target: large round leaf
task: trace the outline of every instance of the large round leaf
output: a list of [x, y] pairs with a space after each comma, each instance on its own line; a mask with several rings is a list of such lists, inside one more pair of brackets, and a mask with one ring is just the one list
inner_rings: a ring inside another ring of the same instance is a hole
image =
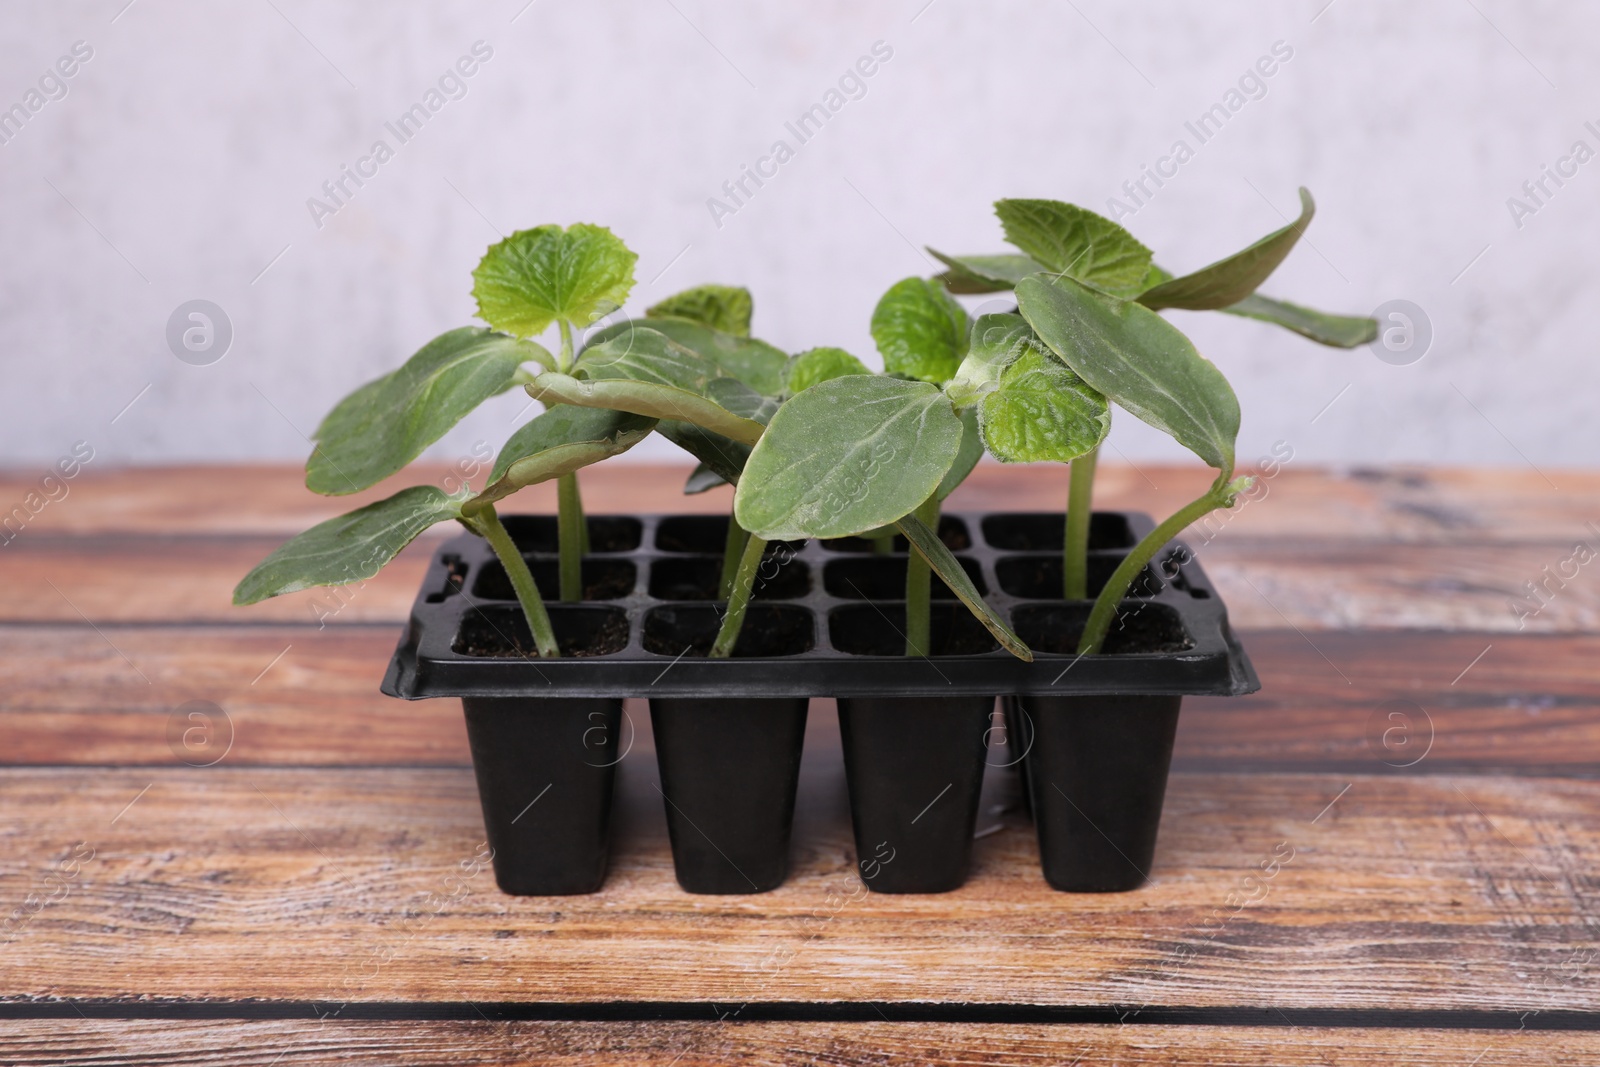
[[883, 377], [851, 375], [818, 384], [794, 396], [777, 411], [746, 463], [734, 504], [739, 524], [766, 540], [853, 535], [891, 523], [913, 510], [936, 491], [960, 452], [963, 425], [943, 393], [932, 385]]
[[607, 228], [581, 223], [565, 228], [553, 224], [519, 231], [490, 247], [475, 270], [473, 291], [480, 317], [494, 327], [522, 337], [537, 336], [557, 319], [582, 326], [622, 305], [634, 283], [633, 270], [637, 256]]
[[1003, 199], [994, 204], [1007, 240], [1052, 272], [1074, 278], [1107, 292], [1130, 297], [1148, 288], [1152, 262], [1152, 252], [1117, 223], [1084, 208], [1054, 200], [1026, 199]]
[[889, 373], [941, 385], [954, 374], [966, 352], [968, 337], [968, 320], [964, 309], [936, 282], [912, 276], [896, 283], [881, 298], [874, 311], [871, 322], [871, 332]]
[[1110, 412], [1106, 399], [1052, 355], [1030, 348], [1002, 371], [996, 390], [986, 396], [978, 407], [983, 438], [991, 454], [1003, 462], [1070, 461], [1096, 448], [1110, 430]]

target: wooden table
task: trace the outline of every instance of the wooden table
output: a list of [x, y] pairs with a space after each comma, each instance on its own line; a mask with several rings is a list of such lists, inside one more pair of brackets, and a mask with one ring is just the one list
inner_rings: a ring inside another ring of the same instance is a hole
[[[1581, 568], [1522, 626], [1508, 603], [1600, 533], [1599, 474], [1513, 471], [1310, 471], [1291, 465], [1199, 551], [1264, 679], [1259, 695], [1187, 704], [1151, 885], [1129, 895], [1063, 896], [1042, 883], [1030, 828], [1005, 804], [1008, 782], [995, 773], [969, 885], [943, 897], [879, 897], [857, 891], [833, 709], [815, 702], [802, 777], [791, 881], [765, 896], [698, 898], [675, 888], [643, 706], [629, 712], [638, 737], [622, 768], [614, 865], [604, 893], [580, 898], [509, 898], [462, 867], [483, 833], [459, 709], [454, 701], [394, 702], [376, 690], [431, 544], [418, 543], [381, 577], [340, 602], [306, 593], [244, 610], [228, 605], [234, 580], [285, 536], [345, 506], [309, 495], [288, 467], [86, 471], [0, 550], [1, 914], [11, 914], [0, 950], [0, 1062], [337, 1063], [364, 1057], [391, 1063], [866, 1063], [1593, 1064], [1600, 1061], [1600, 783], [1599, 561]], [[679, 497], [681, 470], [610, 467], [585, 474], [590, 511], [721, 510], [725, 496]], [[1203, 470], [1107, 468], [1098, 504], [1167, 512], [1199, 491]], [[983, 467], [952, 507], [1057, 508], [1065, 485], [1040, 471]], [[38, 472], [0, 476], [0, 504], [24, 500]], [[223, 708], [227, 721], [188, 720], [192, 700]], [[539, 489], [521, 506], [549, 510], [554, 494]]]

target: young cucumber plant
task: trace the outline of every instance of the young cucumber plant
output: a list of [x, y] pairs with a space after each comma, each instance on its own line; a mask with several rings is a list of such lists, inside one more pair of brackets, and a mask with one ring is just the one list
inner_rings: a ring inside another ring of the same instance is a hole
[[[479, 313], [493, 328], [461, 327], [434, 339], [396, 371], [362, 386], [339, 403], [318, 428], [305, 479], [313, 491], [338, 496], [364, 490], [399, 472], [485, 400], [536, 379], [534, 370], [554, 372], [574, 366], [572, 332], [619, 305], [632, 286], [635, 255], [603, 227], [579, 224], [567, 228], [551, 225], [518, 232], [490, 248], [474, 273]], [[412, 486], [378, 502], [319, 524], [280, 547], [249, 573], [234, 590], [234, 603], [246, 604], [315, 586], [349, 584], [371, 578], [412, 540], [437, 523], [455, 519], [487, 540], [505, 569], [524, 612], [539, 656], [559, 656], [558, 641], [531, 571], [495, 511], [496, 502], [527, 486], [557, 480], [561, 598], [581, 599], [581, 559], [587, 534], [575, 474], [578, 469], [626, 451], [656, 428], [656, 419], [624, 412], [549, 405], [545, 411], [515, 431], [497, 454], [485, 490], [448, 493], [434, 486]], [[560, 352], [554, 355], [534, 340], [553, 323], [560, 327]]]
[[[952, 293], [987, 293], [1016, 288], [1022, 323], [1009, 316], [984, 317], [976, 333], [995, 339], [982, 347], [994, 357], [963, 372], [976, 390], [994, 389], [1009, 366], [1025, 366], [1023, 350], [1040, 342], [1094, 390], [1177, 437], [1220, 471], [1217, 486], [1152, 533], [1168, 538], [1211, 508], [1231, 503], [1232, 440], [1237, 431], [1237, 404], [1223, 379], [1197, 371], [1188, 357], [1172, 354], [1191, 345], [1152, 313], [1164, 309], [1215, 310], [1279, 325], [1325, 345], [1350, 349], [1373, 339], [1378, 325], [1369, 318], [1331, 315], [1257, 294], [1256, 289], [1288, 255], [1315, 214], [1310, 192], [1300, 189], [1300, 217], [1235, 254], [1180, 278], [1154, 263], [1151, 251], [1115, 222], [1074, 205], [1048, 200], [1001, 200], [994, 206], [1007, 240], [1021, 251], [1012, 254], [952, 257], [930, 249], [949, 269], [938, 277]], [[1084, 599], [1088, 592], [1087, 562], [1097, 445], [1072, 460], [1063, 544], [1063, 593], [1069, 599]], [[1101, 592], [1079, 651], [1098, 651], [1115, 604], [1162, 542], [1138, 547]], [[1212, 433], [1204, 451], [1179, 433], [1156, 401], [1168, 375], [1192, 377], [1191, 415], [1208, 419]], [[1092, 332], [1108, 323], [1086, 312], [1072, 318], [1063, 303], [1082, 295], [1079, 290], [1097, 297], [1119, 323], [1115, 337]], [[987, 438], [997, 458], [1013, 461], [1029, 457]], [[1012, 332], [1020, 328], [1029, 334], [1021, 345]], [[1059, 281], [1058, 291], [1038, 288]], [[1075, 390], [1069, 404], [1083, 402]]]
[[966, 346], [966, 315], [935, 283], [909, 278], [889, 293], [873, 325], [895, 377], [872, 375], [857, 359], [838, 349], [814, 349], [790, 359], [768, 346], [712, 329], [679, 313], [610, 327], [577, 357], [569, 373], [545, 370], [527, 386], [529, 393], [550, 401], [612, 410], [657, 419], [656, 430], [696, 456], [703, 465], [690, 486], [726, 481], [736, 486], [728, 550], [728, 609], [710, 655], [729, 656], [738, 636], [768, 541], [885, 534], [885, 526], [905, 534], [915, 550], [908, 562], [908, 584], [922, 593], [912, 596], [907, 649], [927, 649], [929, 570], [938, 575], [1006, 647], [1025, 658], [1032, 654], [989, 606], [936, 533], [938, 501], [966, 475], [981, 453], [974, 419], [959, 415], [936, 384], [952, 375]]

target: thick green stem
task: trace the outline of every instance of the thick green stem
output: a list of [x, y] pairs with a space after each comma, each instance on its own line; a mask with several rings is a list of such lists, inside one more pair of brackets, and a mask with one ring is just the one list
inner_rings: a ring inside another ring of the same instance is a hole
[[1095, 601], [1077, 650], [1078, 655], [1099, 653], [1121, 602], [1131, 584], [1151, 558], [1186, 527], [1212, 511], [1231, 506], [1234, 487], [1223, 485], [1220, 479], [1206, 494], [1185, 506], [1158, 526], [1135, 546], [1110, 577]]
[[563, 602], [579, 602], [582, 598], [582, 560], [585, 548], [586, 526], [576, 474], [569, 474], [558, 477], [558, 528], [559, 596]]
[[523, 557], [499, 518], [493, 505], [487, 505], [474, 516], [472, 520], [483, 534], [500, 561], [512, 585], [529, 625], [539, 656], [543, 658], [559, 658], [559, 650], [550, 619], [534, 579]]
[[741, 557], [749, 535], [737, 522], [734, 516], [729, 514], [722, 568], [718, 590], [717, 599], [726, 600], [730, 598]]
[[758, 536], [750, 535], [744, 546], [728, 600], [726, 613], [710, 653], [710, 658], [729, 658], [741, 633], [756, 577], [762, 562], [767, 542]]
[[[931, 599], [931, 570], [927, 560], [920, 552], [911, 552], [907, 561], [906, 584], [906, 656], [929, 656], [931, 647], [930, 603]], [[937, 534], [939, 522], [940, 502], [936, 492], [915, 510], [914, 515]]]
[[1093, 489], [1098, 453], [1097, 448], [1071, 461], [1069, 496], [1065, 521], [1063, 563], [1064, 597], [1069, 600], [1082, 600], [1088, 597], [1087, 557], [1091, 522]]
[[894, 547], [894, 534], [892, 530], [883, 536], [869, 538], [874, 555], [891, 555]]

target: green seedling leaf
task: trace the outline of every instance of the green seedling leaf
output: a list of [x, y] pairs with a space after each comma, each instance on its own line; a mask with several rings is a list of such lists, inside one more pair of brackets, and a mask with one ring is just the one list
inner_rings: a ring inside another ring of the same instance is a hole
[[556, 373], [545, 373], [525, 388], [529, 395], [548, 404], [566, 404], [631, 413], [661, 420], [679, 420], [692, 423], [737, 441], [752, 445], [762, 434], [762, 423], [736, 415], [700, 394], [668, 385], [627, 379], [586, 380]]
[[672, 340], [665, 334], [652, 328], [629, 324], [631, 328], [603, 342], [586, 347], [575, 362], [572, 371], [573, 376], [595, 380], [622, 379], [666, 385], [702, 395], [708, 384], [723, 373], [718, 366], [695, 351]]
[[485, 400], [515, 385], [523, 361], [552, 365], [554, 361], [541, 346], [483, 328], [463, 327], [448, 332], [428, 343], [396, 371], [366, 384], [341, 401], [325, 418], [313, 436], [317, 447], [307, 462], [306, 485], [313, 491], [327, 495], [345, 495], [370, 487], [402, 469]]
[[997, 388], [1003, 371], [1030, 348], [1048, 354], [1048, 349], [1039, 341], [1026, 321], [1018, 314], [991, 314], [982, 316], [974, 323], [971, 332], [968, 352], [953, 378], [945, 384], [945, 392], [959, 409], [976, 403]]
[[553, 224], [520, 231], [490, 247], [474, 272], [473, 294], [477, 301], [479, 316], [495, 328], [522, 337], [537, 336], [558, 319], [582, 327], [622, 305], [634, 283], [633, 269], [638, 257], [607, 228], [581, 223], [565, 228]]
[[462, 508], [468, 516], [524, 487], [553, 479], [624, 452], [649, 435], [656, 425], [656, 419], [618, 411], [558, 404], [523, 425], [506, 441], [495, 461], [487, 488]]
[[645, 313], [649, 319], [672, 318], [686, 320], [736, 337], [749, 338], [754, 299], [747, 288], [709, 284], [692, 288], [671, 296], [647, 309]]
[[888, 373], [940, 385], [954, 375], [967, 349], [968, 321], [965, 311], [939, 284], [922, 278], [910, 277], [897, 282], [881, 298], [872, 316], [871, 331]]
[[849, 375], [864, 375], [874, 373], [858, 359], [843, 349], [832, 347], [816, 347], [800, 353], [789, 359], [784, 376], [784, 391], [792, 395], [821, 382]]
[[1193, 273], [1161, 282], [1139, 296], [1138, 302], [1152, 309], [1175, 308], [1191, 310], [1209, 310], [1229, 307], [1246, 298], [1277, 268], [1293, 248], [1315, 215], [1315, 206], [1309, 191], [1303, 187], [1299, 191], [1302, 211], [1299, 217], [1292, 223], [1268, 235], [1241, 251]]
[[720, 374], [737, 378], [762, 395], [775, 396], [782, 392], [783, 374], [788, 358], [784, 352], [758, 339], [734, 336], [685, 319], [673, 318], [653, 318], [644, 323], [622, 322], [608, 327], [592, 336], [585, 350], [622, 340], [633, 330], [647, 330], [660, 333], [695, 353], [712, 365]]
[[[723, 482], [738, 484], [753, 447], [692, 423], [676, 420], [662, 420], [657, 426], [658, 433], [691, 455]], [[719, 483], [710, 483], [705, 488], [710, 488]]]
[[687, 479], [683, 490], [686, 495], [696, 495], [710, 490], [719, 486], [729, 484], [728, 480], [703, 462], [696, 466]]
[[766, 426], [782, 402], [776, 397], [762, 396], [736, 378], [717, 378], [709, 382], [706, 388], [706, 395], [720, 406], [735, 414]]
[[1017, 292], [1021, 312], [1042, 341], [1091, 387], [1151, 425], [1164, 430], [1218, 471], [1232, 472], [1240, 418], [1238, 402], [1223, 373], [1198, 353], [1186, 337], [1157, 313], [1138, 304], [1107, 297], [1071, 280], [1038, 275], [1018, 283]]
[[1333, 347], [1354, 348], [1371, 342], [1378, 334], [1378, 323], [1372, 318], [1333, 315], [1253, 293], [1237, 303], [1222, 309], [1226, 313], [1270, 323], [1283, 327], [1319, 343]]
[[981, 596], [958, 561], [929, 526], [913, 515], [905, 515], [895, 524], [913, 546], [928, 562], [931, 568], [1007, 651], [1026, 662], [1033, 661], [1032, 651]]
[[951, 269], [935, 278], [951, 293], [967, 295], [1011, 290], [1024, 277], [1046, 269], [1043, 265], [1026, 255], [1009, 254], [951, 257], [929, 247], [928, 251]]
[[962, 435], [959, 450], [956, 459], [936, 490], [937, 497], [941, 501], [948, 497], [970, 474], [985, 452], [976, 408], [968, 408], [958, 412], [962, 422]]
[[1006, 240], [1043, 265], [1051, 273], [1062, 274], [1108, 293], [1130, 298], [1149, 287], [1152, 252], [1117, 223], [1078, 206], [1052, 200], [1006, 199], [997, 202], [994, 209], [1002, 224]]
[[909, 513], [936, 490], [961, 451], [962, 423], [941, 391], [932, 385], [878, 376], [846, 376], [814, 386], [784, 402], [751, 454], [734, 500], [739, 525], [766, 540], [848, 536], [890, 523]]
[[449, 496], [433, 486], [415, 486], [375, 503], [318, 524], [279, 547], [245, 576], [234, 591], [233, 604], [243, 605], [316, 586], [347, 584], [371, 578], [424, 530], [439, 522], [461, 517], [462, 498]]
[[1031, 347], [1002, 371], [997, 389], [986, 396], [978, 407], [984, 442], [991, 453], [1003, 462], [1070, 461], [1096, 448], [1110, 430], [1110, 413], [1107, 399], [1051, 354], [1041, 353]]

